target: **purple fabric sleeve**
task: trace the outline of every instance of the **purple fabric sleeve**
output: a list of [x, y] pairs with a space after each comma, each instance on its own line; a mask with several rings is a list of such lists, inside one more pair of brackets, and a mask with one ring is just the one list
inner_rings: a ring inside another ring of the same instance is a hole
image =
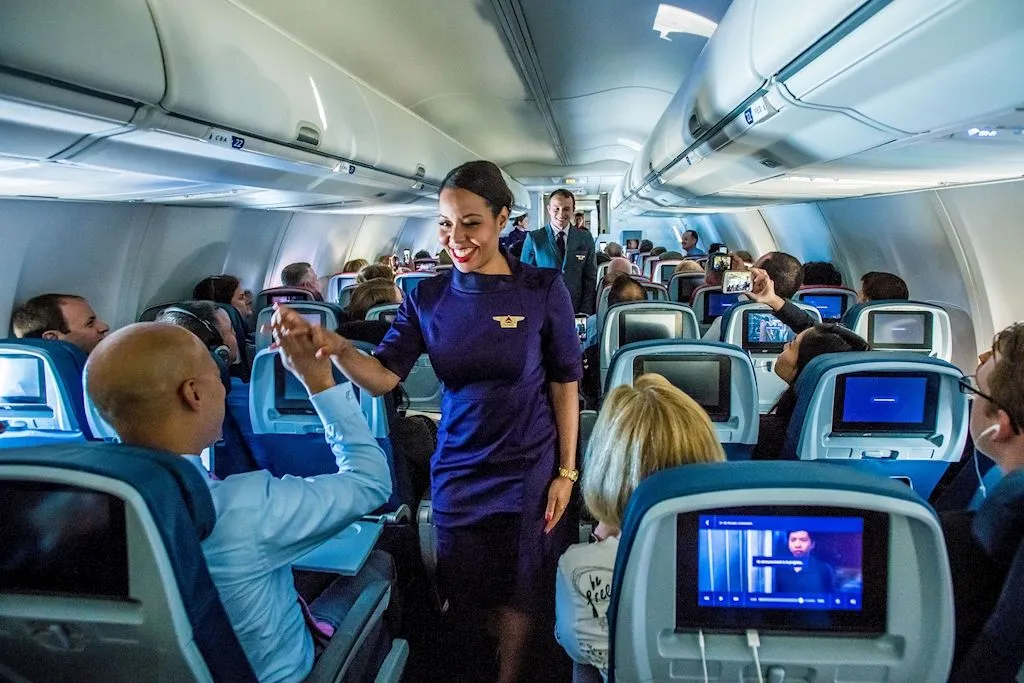
[[419, 356], [427, 351], [420, 324], [417, 302], [416, 290], [405, 297], [390, 328], [384, 338], [373, 353], [384, 366], [404, 381], [409, 374]]

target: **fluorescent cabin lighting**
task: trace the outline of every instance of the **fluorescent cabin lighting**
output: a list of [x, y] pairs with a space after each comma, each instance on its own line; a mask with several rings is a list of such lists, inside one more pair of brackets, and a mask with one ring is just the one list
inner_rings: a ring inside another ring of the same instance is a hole
[[687, 33], [710, 38], [718, 24], [690, 11], [672, 5], [660, 4], [654, 21], [653, 30], [658, 31], [662, 39], [670, 41], [669, 34], [674, 33]]
[[642, 144], [634, 140], [627, 138], [618, 138], [617, 143], [630, 149], [636, 152], [640, 152], [642, 149]]

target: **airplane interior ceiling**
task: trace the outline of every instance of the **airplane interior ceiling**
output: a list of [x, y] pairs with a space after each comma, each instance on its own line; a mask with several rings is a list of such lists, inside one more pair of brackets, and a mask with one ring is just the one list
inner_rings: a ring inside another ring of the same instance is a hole
[[[391, 0], [384, 2], [323, 0], [96, 0], [92, 2], [9, 0], [0, 4], [0, 198], [0, 268], [0, 325], [6, 325], [13, 305], [42, 290], [82, 283], [110, 323], [125, 324], [148, 305], [188, 295], [188, 284], [212, 272], [236, 272], [252, 288], [273, 285], [282, 264], [309, 259], [322, 274], [338, 271], [345, 260], [404, 248], [436, 250], [436, 184], [448, 169], [473, 157], [495, 160], [509, 175], [518, 210], [529, 208], [533, 228], [545, 219], [543, 195], [564, 183], [583, 196], [609, 195], [611, 215], [601, 215], [602, 229], [640, 229], [657, 244], [673, 245], [686, 227], [700, 230], [703, 244], [718, 240], [759, 253], [781, 248], [804, 260], [834, 259], [851, 283], [867, 270], [899, 271], [919, 298], [942, 301], [967, 316], [956, 357], [965, 363], [1004, 324], [1024, 317], [1024, 304], [1005, 276], [1024, 255], [1015, 237], [1024, 206], [1024, 85], [1014, 65], [1024, 63], [1024, 4], [1017, 0], [843, 0], [779, 3], [775, 0], [680, 0], [677, 5], [719, 24], [710, 38], [673, 31], [664, 41], [652, 27], [660, 4], [654, 0]], [[71, 234], [84, 237], [69, 265], [62, 253]], [[91, 275], [125, 268], [123, 283]]]

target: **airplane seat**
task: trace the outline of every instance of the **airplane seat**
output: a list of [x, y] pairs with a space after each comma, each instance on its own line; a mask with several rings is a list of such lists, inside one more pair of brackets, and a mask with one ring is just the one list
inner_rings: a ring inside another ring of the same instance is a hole
[[702, 273], [687, 273], [686, 272], [673, 274], [668, 283], [668, 288], [670, 300], [690, 305], [691, 298], [695, 290], [700, 287], [704, 286], [706, 276]]
[[396, 275], [395, 280], [396, 285], [400, 288], [404, 295], [407, 296], [424, 280], [435, 276], [436, 272], [422, 271], [416, 271], [414, 272], [404, 273]]
[[[781, 462], [730, 462], [691, 465], [655, 473], [640, 483], [626, 507], [613, 575], [608, 620], [610, 639], [609, 681], [620, 683], [647, 681], [812, 681], [816, 683], [906, 681], [937, 683], [945, 681], [952, 661], [955, 625], [949, 560], [939, 519], [925, 501], [905, 486], [862, 473], [803, 463]], [[790, 532], [802, 532], [804, 542], [790, 551]]]
[[351, 301], [351, 297], [358, 285], [359, 284], [350, 284], [340, 288], [338, 295], [337, 303], [343, 310], [347, 309]]
[[[255, 675], [231, 625], [209, 573], [200, 543], [213, 531], [217, 513], [206, 482], [197, 468], [177, 455], [116, 444], [72, 444], [6, 451], [0, 458], [0, 525], [6, 527], [4, 536], [25, 544], [17, 562], [4, 564], [0, 593], [0, 656], [8, 673], [15, 671], [17, 680], [47, 680], [58, 670], [62, 681], [136, 681], [143, 670], [149, 678], [163, 680], [256, 681]], [[392, 592], [390, 582], [368, 580], [361, 571], [350, 582], [358, 595], [306, 680], [339, 680], [371, 655], [366, 650], [383, 647], [380, 680], [398, 681], [394, 667], [403, 668], [408, 646], [402, 640], [363, 639], [377, 633]], [[60, 532], [76, 528], [74, 536]]]
[[334, 303], [338, 302], [340, 291], [346, 286], [356, 284], [357, 272], [343, 272], [332, 275], [329, 280], [326, 290], [325, 301]]
[[605, 395], [619, 385], [631, 385], [644, 373], [659, 373], [672, 384], [692, 397], [708, 414], [729, 460], [746, 460], [750, 458], [757, 443], [759, 427], [757, 384], [753, 365], [748, 354], [735, 346], [723, 343], [694, 340], [661, 339], [628, 344], [620, 348], [611, 360], [605, 386]]
[[657, 266], [661, 262], [660, 256], [653, 256], [646, 259], [641, 270], [642, 275], [650, 280], [654, 281], [654, 272]]
[[[339, 305], [327, 302], [309, 301], [293, 301], [286, 304], [297, 312], [308, 322], [313, 325], [318, 325], [326, 329], [335, 330], [347, 319], [343, 311]], [[257, 319], [255, 338], [255, 344], [257, 353], [269, 347], [273, 341], [271, 322], [274, 310], [271, 305], [260, 310]]]
[[822, 321], [828, 323], [840, 323], [847, 311], [856, 304], [857, 292], [845, 287], [823, 286], [803, 286], [793, 297], [794, 301], [808, 304], [818, 309]]
[[[977, 634], [958, 633], [965, 643], [957, 649], [962, 653], [949, 680], [954, 683], [970, 681], [1019, 681], [1024, 671], [1024, 650], [1019, 646], [1024, 638], [1024, 622], [1019, 615], [1024, 614], [1024, 523], [1024, 473], [1018, 470], [1005, 475], [993, 488], [973, 516], [972, 537], [1000, 572], [1005, 572], [1001, 587], [995, 595], [994, 609], [988, 615]], [[972, 571], [970, 579], [976, 578]]]
[[[249, 409], [252, 431], [249, 447], [257, 464], [277, 478], [288, 474], [303, 477], [337, 472], [336, 460], [324, 437], [324, 428], [301, 382], [284, 368], [276, 349], [265, 349], [257, 354], [250, 386]], [[381, 512], [394, 512], [403, 505], [414, 506], [407, 468], [396, 457], [390, 438], [389, 409], [384, 396], [374, 397], [352, 385], [371, 430], [387, 459], [393, 485], [392, 497], [381, 508]], [[373, 346], [360, 342], [352, 342], [369, 355]], [[347, 382], [335, 367], [335, 379], [339, 384]]]
[[727, 311], [741, 301], [739, 293], [724, 293], [721, 286], [699, 286], [691, 293], [690, 306], [698, 317], [701, 335], [705, 334], [717, 318], [721, 317]]
[[0, 340], [0, 419], [6, 428], [0, 433], [0, 449], [65, 442], [77, 442], [96, 438], [88, 423], [82, 375], [87, 356], [79, 349], [69, 342], [32, 338]]
[[899, 300], [895, 301], [885, 300], [852, 305], [843, 318], [843, 324], [864, 338], [870, 343], [873, 350], [884, 351], [905, 351], [916, 352], [947, 361], [952, 361], [952, 337], [949, 313], [940, 306], [924, 302]]
[[[757, 375], [760, 412], [768, 413], [788, 386], [774, 371], [774, 365], [785, 344], [796, 337], [796, 333], [775, 316], [767, 305], [742, 300], [729, 307], [723, 314], [721, 325], [721, 340], [744, 349], [751, 355]], [[820, 323], [819, 311], [810, 304], [793, 303]]]
[[171, 306], [179, 305], [177, 304], [181, 302], [168, 302], [148, 307], [141, 312], [137, 318], [136, 322], [154, 322], [165, 309]]
[[599, 291], [603, 283], [604, 279], [607, 274], [609, 266], [609, 262], [605, 262], [597, 264], [597, 275], [596, 279], [597, 285]]
[[607, 308], [599, 339], [600, 355], [600, 379], [603, 387], [612, 358], [621, 347], [631, 343], [661, 339], [699, 339], [699, 334], [697, 318], [687, 305], [666, 301], [645, 301], [641, 302], [624, 302]]
[[[5, 451], [0, 458], [0, 524], [8, 529], [4, 536], [23, 544], [21, 554], [9, 547], [0, 594], [0, 661], [18, 673], [18, 680], [47, 680], [59, 670], [62, 681], [136, 681], [141, 670], [154, 679], [255, 681], [254, 674], [225, 613], [208, 572], [199, 542], [211, 534], [217, 516], [206, 484], [196, 467], [179, 456], [115, 444], [89, 443]], [[60, 533], [74, 527], [76, 535]]]
[[668, 285], [675, 273], [675, 268], [683, 261], [680, 259], [662, 259], [657, 261], [652, 270], [651, 281], [658, 284]]
[[[644, 290], [647, 301], [669, 301], [668, 293], [666, 287], [663, 285], [652, 283], [637, 276], [632, 276], [635, 281], [639, 283]], [[610, 286], [604, 286], [599, 291], [597, 302], [597, 330], [603, 329], [604, 322], [608, 307], [608, 298], [610, 291]]]
[[290, 303], [300, 301], [322, 301], [322, 297], [305, 288], [282, 286], [264, 289], [255, 296], [252, 307], [254, 311], [261, 311], [267, 307], [271, 307], [276, 303]]
[[795, 387], [798, 398], [780, 455], [784, 459], [814, 460], [845, 465], [889, 477], [898, 478], [923, 497], [928, 498], [951, 463], [960, 459], [968, 436], [968, 398], [960, 389], [961, 371], [950, 363], [914, 353], [882, 353], [870, 351], [822, 355], [812, 360], [800, 374]]
[[370, 308], [367, 312], [364, 319], [368, 321], [380, 321], [393, 322], [401, 304], [383, 304]]

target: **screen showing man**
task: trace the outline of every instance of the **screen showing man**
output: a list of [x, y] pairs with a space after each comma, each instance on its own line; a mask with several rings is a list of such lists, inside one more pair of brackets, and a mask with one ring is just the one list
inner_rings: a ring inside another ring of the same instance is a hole
[[33, 356], [23, 355], [0, 357], [0, 404], [13, 405], [41, 405], [46, 403], [45, 380], [45, 374], [42, 360]]
[[639, 240], [635, 239], [626, 239], [626, 250], [637, 250], [639, 246]]
[[811, 517], [699, 515], [699, 547], [698, 604], [703, 607], [820, 610], [861, 610], [863, 585], [863, 549], [864, 519], [857, 517]]
[[781, 351], [785, 343], [796, 337], [792, 330], [771, 312], [747, 311], [745, 318], [746, 328], [743, 347], [753, 350], [772, 351]]

